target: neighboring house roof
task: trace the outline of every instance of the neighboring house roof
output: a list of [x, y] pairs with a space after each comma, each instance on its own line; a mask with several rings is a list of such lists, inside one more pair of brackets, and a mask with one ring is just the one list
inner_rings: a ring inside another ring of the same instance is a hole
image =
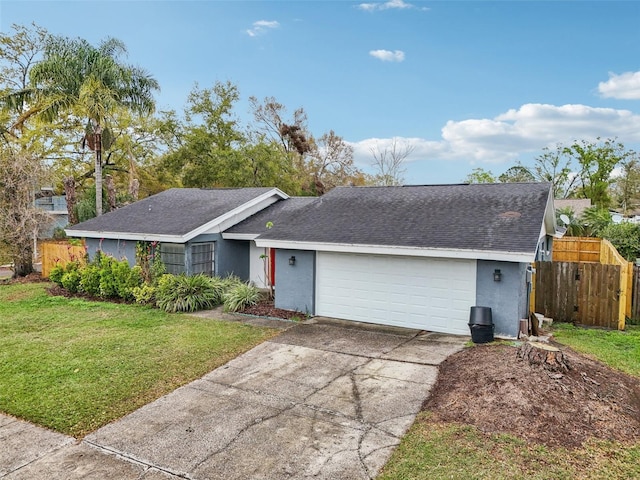
[[173, 188], [66, 229], [67, 235], [78, 237], [166, 241], [180, 243], [185, 242], [203, 233], [218, 233], [230, 227], [279, 200], [289, 197], [277, 188], [226, 188], [210, 189], [188, 188]]
[[286, 200], [279, 201], [230, 228], [223, 233], [223, 238], [228, 239], [250, 240], [254, 239], [259, 235], [268, 231], [267, 224], [276, 225], [286, 222], [289, 217], [297, 211], [315, 201], [317, 197], [292, 197]]
[[576, 218], [580, 217], [584, 211], [592, 206], [590, 199], [555, 199], [554, 204], [556, 209], [561, 209], [570, 208], [573, 212]]
[[256, 239], [256, 244], [261, 247], [415, 255], [491, 259], [513, 261], [533, 261], [540, 239], [548, 234], [553, 235], [556, 229], [550, 183], [505, 183], [501, 184], [472, 184], [388, 187], [338, 187], [290, 215], [286, 221], [278, 223]]

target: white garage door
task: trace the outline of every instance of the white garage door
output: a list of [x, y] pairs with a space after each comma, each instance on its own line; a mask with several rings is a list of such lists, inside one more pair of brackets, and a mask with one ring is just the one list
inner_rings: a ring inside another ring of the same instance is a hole
[[468, 326], [470, 307], [475, 304], [476, 281], [476, 261], [398, 256], [349, 254], [326, 252], [317, 252], [316, 311], [318, 315], [351, 320], [457, 334], [469, 334]]

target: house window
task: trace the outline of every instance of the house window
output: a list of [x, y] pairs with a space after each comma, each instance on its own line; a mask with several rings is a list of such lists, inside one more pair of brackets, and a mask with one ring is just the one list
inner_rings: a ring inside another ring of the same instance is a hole
[[185, 272], [185, 252], [184, 245], [180, 244], [162, 243], [160, 249], [162, 262], [164, 263], [167, 273], [174, 274], [180, 274]]
[[202, 273], [209, 276], [213, 276], [215, 271], [214, 266], [214, 243], [197, 243], [191, 245], [191, 270], [194, 275], [197, 274]]

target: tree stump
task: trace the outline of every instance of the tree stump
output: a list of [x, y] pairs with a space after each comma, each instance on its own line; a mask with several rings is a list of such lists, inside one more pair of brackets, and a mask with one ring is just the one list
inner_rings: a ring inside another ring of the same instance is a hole
[[538, 342], [525, 342], [518, 348], [517, 357], [521, 359], [525, 359], [532, 365], [538, 365], [549, 371], [566, 373], [570, 368], [569, 362], [561, 350], [550, 345]]

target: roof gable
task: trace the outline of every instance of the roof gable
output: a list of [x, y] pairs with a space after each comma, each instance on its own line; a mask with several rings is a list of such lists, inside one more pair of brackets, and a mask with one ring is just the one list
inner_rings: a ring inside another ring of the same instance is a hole
[[66, 229], [68, 235], [96, 238], [112, 238], [158, 240], [181, 242], [186, 241], [201, 233], [209, 232], [216, 228], [222, 229], [227, 228], [243, 220], [263, 208], [280, 199], [289, 198], [286, 194], [275, 188], [228, 188], [216, 189], [176, 188], [167, 190], [160, 193]]
[[291, 215], [315, 201], [317, 197], [292, 197], [286, 200], [279, 201], [228, 229], [223, 234], [223, 238], [236, 239], [252, 239], [268, 230], [267, 223], [274, 225], [279, 225], [287, 222]]
[[539, 240], [550, 227], [545, 223], [550, 205], [551, 185], [547, 183], [509, 183], [505, 184], [470, 184], [392, 187], [338, 187], [299, 210], [287, 220], [260, 235], [258, 244], [267, 246], [271, 242], [281, 242], [330, 245], [362, 245], [416, 249], [462, 250], [481, 252], [512, 252], [534, 256]]

